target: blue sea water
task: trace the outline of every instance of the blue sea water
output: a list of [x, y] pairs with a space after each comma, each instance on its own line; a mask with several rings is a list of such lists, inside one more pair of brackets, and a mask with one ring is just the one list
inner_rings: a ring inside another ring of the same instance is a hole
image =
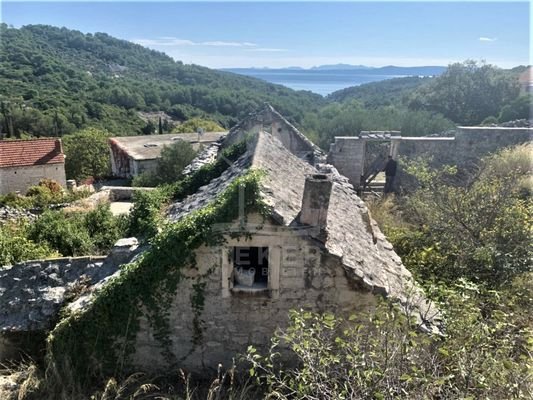
[[360, 71], [342, 70], [283, 70], [239, 69], [229, 71], [261, 79], [276, 84], [280, 84], [295, 90], [307, 90], [325, 96], [335, 91], [353, 86], [357, 86], [366, 83], [405, 76], [408, 75], [384, 75], [372, 73], [365, 73]]

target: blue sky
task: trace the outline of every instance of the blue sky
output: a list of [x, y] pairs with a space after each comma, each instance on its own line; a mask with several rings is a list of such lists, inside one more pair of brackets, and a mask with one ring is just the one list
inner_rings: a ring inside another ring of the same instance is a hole
[[310, 67], [315, 65], [344, 63], [380, 66], [393, 64], [405, 66], [426, 65], [442, 65], [467, 59], [483, 60], [504, 67], [530, 63], [529, 2], [291, 2], [133, 2], [24, 2], [3, 0], [1, 21], [19, 27], [26, 24], [47, 24], [66, 27], [84, 32], [103, 32], [162, 51], [179, 60], [215, 68], [226, 67], [278, 67], [295, 66]]

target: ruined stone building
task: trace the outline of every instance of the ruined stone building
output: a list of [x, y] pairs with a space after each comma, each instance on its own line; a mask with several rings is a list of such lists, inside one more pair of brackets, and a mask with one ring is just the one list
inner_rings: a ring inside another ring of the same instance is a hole
[[[245, 351], [248, 345], [266, 346], [277, 328], [287, 326], [289, 309], [302, 309], [348, 316], [360, 310], [367, 310], [376, 304], [376, 295], [382, 295], [407, 307], [412, 307], [422, 327], [429, 330], [435, 313], [415, 284], [412, 277], [372, 219], [365, 204], [357, 196], [352, 186], [332, 166], [311, 164], [307, 160], [315, 148], [298, 134], [288, 125], [275, 120], [251, 137], [248, 151], [220, 176], [183, 201], [174, 204], [167, 210], [170, 221], [179, 221], [205, 206], [224, 191], [234, 180], [251, 170], [263, 172], [261, 197], [271, 208], [267, 220], [258, 214], [246, 215], [223, 226], [225, 242], [218, 246], [201, 245], [195, 252], [195, 268], [184, 268], [185, 275], [169, 307], [172, 353], [181, 364], [193, 369], [219, 364], [230, 365], [232, 356]], [[135, 364], [165, 368], [165, 361], [161, 354], [159, 344], [153, 339], [156, 333], [144, 318], [136, 342]], [[199, 285], [203, 288], [204, 302], [200, 324], [202, 342], [196, 340], [195, 310], [190, 301]], [[227, 137], [231, 141], [241, 134], [237, 129]], [[244, 227], [247, 235], [237, 237], [233, 236]], [[295, 154], [283, 142], [292, 144]]]
[[398, 131], [379, 131], [363, 132], [359, 135], [336, 137], [330, 147], [328, 154], [328, 162], [335, 166], [342, 175], [346, 176], [356, 189], [360, 189], [369, 183], [369, 178], [383, 166], [389, 154], [395, 159], [402, 157], [409, 160], [420, 157], [430, 160], [433, 166], [440, 166], [447, 164], [469, 167], [474, 164], [483, 156], [502, 148], [528, 142], [533, 138], [533, 129], [528, 127], [480, 127], [460, 127], [444, 136], [405, 137]]
[[183, 140], [192, 144], [193, 148], [199, 150], [201, 146], [207, 146], [220, 140], [227, 132], [206, 132], [200, 135], [196, 133], [165, 134], [159, 135], [146, 135], [114, 137], [109, 139], [112, 173], [116, 178], [130, 178], [138, 175], [144, 172], [155, 172], [163, 147], [176, 143], [176, 141]]
[[12, 192], [18, 192], [25, 193], [30, 186], [37, 185], [41, 179], [46, 178], [55, 180], [63, 186], [66, 186], [65, 168], [64, 170], [65, 157], [60, 139], [50, 138], [44, 138], [42, 139], [18, 140], [0, 140], [0, 195]]
[[[139, 246], [134, 238], [121, 240], [107, 258], [90, 257], [32, 261], [0, 269], [0, 359], [29, 333], [52, 331], [56, 337], [90, 316], [104, 291], [107, 297], [104, 305], [124, 301], [117, 294], [124, 276], [142, 286], [151, 282], [150, 269], [135, 268], [153, 253], [158, 255], [148, 267], [163, 263], [163, 257], [170, 257], [169, 270], [150, 289], [164, 315], [154, 319], [154, 305], [134, 296], [135, 321], [121, 320], [115, 327], [126, 330], [129, 345], [114, 350], [130, 349], [128, 356], [134, 369], [164, 371], [176, 365], [194, 370], [214, 368], [220, 363], [228, 366], [236, 354], [245, 352], [248, 346], [264, 347], [277, 329], [287, 326], [289, 309], [300, 309], [348, 316], [358, 311], [371, 309], [380, 297], [388, 298], [417, 321], [422, 330], [433, 330], [438, 322], [437, 314], [376, 224], [354, 187], [372, 163], [370, 155], [403, 154], [420, 151], [448, 160], [459, 155], [466, 161], [468, 148], [485, 151], [528, 139], [531, 131], [463, 128], [452, 138], [404, 138], [397, 132], [367, 133], [360, 136], [336, 138], [327, 156], [272, 108], [268, 106], [236, 125], [224, 139], [206, 145], [184, 173], [193, 176], [205, 165], [217, 159], [227, 162], [227, 168], [187, 197], [173, 203], [166, 210], [166, 228], [183, 224], [191, 234], [182, 240], [188, 247], [156, 240], [151, 245]], [[263, 212], [246, 210], [249, 199], [244, 188], [235, 203], [238, 213], [209, 227], [216, 239], [204, 236], [198, 243], [194, 231], [205, 229], [203, 216], [233, 188], [251, 172], [259, 175], [258, 201], [265, 206]], [[86, 344], [82, 339], [83, 331], [71, 331], [75, 344], [81, 352], [91, 351], [95, 337], [110, 336], [112, 344], [125, 340], [118, 332], [100, 331], [99, 322], [88, 319], [88, 327], [94, 331]], [[67, 306], [73, 317], [68, 323], [54, 326], [60, 307], [73, 296], [67, 294], [81, 284], [84, 288], [83, 295]], [[244, 151], [233, 162], [224, 158], [224, 151], [239, 143], [247, 143]], [[169, 287], [174, 263], [182, 263], [174, 288], [163, 297], [164, 289]], [[112, 151], [120, 152], [124, 144], [112, 144]], [[112, 321], [117, 315], [107, 315], [106, 321]], [[141, 150], [154, 149], [140, 144]], [[185, 248], [192, 253], [179, 253]], [[386, 146], [372, 146], [377, 142]]]
[[[358, 311], [372, 309], [379, 297], [388, 298], [417, 320], [422, 330], [434, 329], [435, 309], [429, 304], [398, 256], [372, 219], [366, 206], [347, 179], [325, 162], [327, 156], [271, 107], [267, 107], [233, 128], [219, 147], [219, 158], [224, 148], [246, 140], [246, 151], [221, 174], [189, 196], [170, 205], [166, 212], [168, 223], [184, 221], [223, 197], [227, 188], [253, 170], [260, 175], [259, 197], [267, 209], [267, 214], [241, 212], [237, 218], [225, 221], [212, 228], [219, 232], [223, 240], [200, 243], [194, 247], [193, 254], [184, 256], [187, 263], [180, 270], [182, 277], [169, 298], [165, 298], [164, 311], [168, 324], [163, 342], [147, 304], [137, 303], [141, 313], [133, 340], [131, 361], [135, 369], [162, 371], [169, 367], [170, 360], [189, 369], [216, 368], [219, 362], [229, 366], [235, 355], [246, 351], [248, 344], [264, 348], [276, 330], [287, 326], [289, 309], [300, 309], [348, 316]], [[124, 273], [118, 266], [135, 257], [142, 257], [151, 248], [139, 247], [132, 241], [124, 241], [108, 258], [45, 260], [22, 263], [2, 270], [0, 274], [0, 291], [0, 330], [3, 334], [5, 352], [17, 339], [17, 334], [33, 330], [53, 329], [52, 322], [68, 291], [76, 282], [76, 274], [87, 274], [90, 289], [68, 308], [75, 311], [78, 320], [90, 310], [99, 294], [98, 289], [113, 282]], [[38, 276], [43, 286], [37, 290], [28, 278], [27, 269]], [[201, 153], [187, 173], [194, 174], [206, 158]], [[244, 193], [235, 206], [239, 208], [248, 201]], [[173, 253], [172, 247], [158, 251]], [[114, 285], [106, 293], [113, 296]], [[112, 335], [109, 331], [97, 335]]]

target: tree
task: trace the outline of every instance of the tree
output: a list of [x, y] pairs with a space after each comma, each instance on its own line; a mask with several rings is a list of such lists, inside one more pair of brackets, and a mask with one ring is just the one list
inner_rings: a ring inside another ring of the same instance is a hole
[[82, 180], [88, 177], [101, 178], [108, 176], [110, 173], [110, 157], [108, 143], [109, 134], [105, 131], [93, 128], [87, 128], [74, 134], [68, 135], [63, 138], [64, 149], [66, 157], [65, 166], [67, 177], [71, 179]]
[[135, 177], [132, 183], [133, 186], [148, 187], [158, 186], [162, 184], [175, 182], [179, 179], [184, 168], [193, 160], [197, 153], [189, 142], [180, 140], [179, 140], [172, 144], [163, 147], [159, 161], [155, 172], [145, 172]]
[[517, 97], [519, 93], [518, 82], [515, 75], [504, 71], [494, 66], [469, 60], [462, 63], [457, 63], [449, 65], [448, 69], [441, 75], [415, 92], [408, 106], [413, 109], [423, 109], [438, 112], [456, 123], [468, 125], [478, 124], [489, 116], [497, 116], [503, 106]]
[[188, 120], [182, 124], [177, 126], [174, 130], [175, 133], [185, 133], [196, 132], [200, 128], [207, 132], [218, 132], [226, 130], [216, 122], [210, 120], [198, 118], [193, 118]]
[[424, 163], [415, 162], [408, 165], [406, 171], [417, 177], [421, 187], [405, 200], [402, 215], [413, 227], [385, 227], [386, 232], [405, 264], [423, 280], [433, 279], [454, 282], [461, 277], [494, 288], [504, 287], [520, 274], [532, 271], [531, 260], [533, 253], [531, 246], [531, 222], [533, 218], [533, 206], [530, 200], [532, 192], [530, 170], [530, 155], [533, 150], [533, 145], [527, 144], [504, 150], [483, 160], [478, 169], [469, 176], [459, 175], [455, 167], [448, 167], [438, 170], [431, 169]]
[[156, 174], [162, 183], [170, 183], [175, 181], [180, 177], [183, 170], [194, 158], [197, 153], [189, 142], [180, 140], [168, 146], [164, 146], [161, 152], [161, 157], [158, 163]]

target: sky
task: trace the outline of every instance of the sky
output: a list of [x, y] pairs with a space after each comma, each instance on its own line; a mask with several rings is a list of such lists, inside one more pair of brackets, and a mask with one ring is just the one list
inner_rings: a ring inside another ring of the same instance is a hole
[[319, 65], [343, 63], [372, 66], [396, 65], [400, 66], [445, 65], [470, 59], [481, 60], [506, 68], [522, 64], [531, 64], [530, 45], [530, 2], [423, 2], [419, 1], [365, 2], [204, 2], [123, 2], [30, 2], [1, 0], [1, 21], [16, 27], [28, 24], [46, 24], [74, 29], [87, 33], [102, 32], [164, 52], [178, 60], [214, 68], [247, 67], [282, 67], [297, 66], [306, 68]]

